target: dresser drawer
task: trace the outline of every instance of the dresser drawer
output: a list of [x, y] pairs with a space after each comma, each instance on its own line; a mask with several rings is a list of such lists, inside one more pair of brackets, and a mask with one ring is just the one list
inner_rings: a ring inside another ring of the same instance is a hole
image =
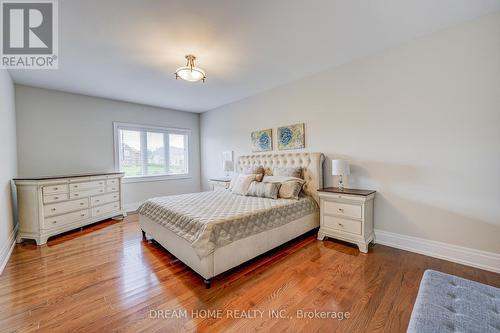
[[60, 184], [58, 185], [54, 185], [44, 186], [43, 189], [43, 195], [47, 195], [63, 193], [67, 193], [68, 191], [68, 185], [66, 184]]
[[91, 198], [91, 205], [92, 207], [109, 203], [117, 201], [120, 199], [120, 196], [118, 192], [114, 193], [113, 193], [97, 196], [95, 196]]
[[112, 186], [107, 186], [106, 192], [115, 192], [119, 191], [119, 185], [110, 185]]
[[358, 235], [361, 235], [362, 229], [362, 225], [361, 221], [357, 221], [339, 218], [331, 216], [326, 216], [326, 214], [323, 218], [323, 223], [325, 227]]
[[90, 213], [88, 209], [83, 210], [67, 214], [51, 217], [45, 219], [44, 224], [46, 229], [58, 228], [81, 220], [86, 219], [90, 217]]
[[327, 214], [334, 215], [351, 218], [361, 219], [362, 215], [362, 206], [360, 205], [343, 203], [327, 201], [324, 201], [324, 213]]
[[43, 198], [43, 202], [46, 203], [53, 203], [63, 201], [65, 201], [69, 199], [69, 195], [66, 193], [63, 193], [59, 194], [45, 195]]
[[97, 188], [93, 189], [77, 191], [71, 191], [70, 194], [70, 199], [77, 199], [79, 198], [92, 196], [105, 193], [104, 190], [104, 188]]
[[101, 187], [104, 187], [105, 183], [105, 180], [98, 180], [96, 181], [85, 182], [79, 183], [74, 183], [70, 184], [70, 190], [72, 191], [76, 191], [90, 189]]
[[89, 207], [89, 201], [87, 197], [86, 199], [67, 201], [43, 206], [44, 212], [44, 216], [51, 216], [63, 214], [74, 211], [83, 209]]
[[106, 181], [106, 184], [108, 187], [113, 186], [117, 186], [119, 184], [119, 180], [115, 178], [116, 179], [110, 179]]
[[92, 208], [92, 216], [97, 216], [111, 212], [116, 211], [118, 211], [120, 208], [120, 204], [117, 200], [117, 202], [110, 203], [102, 206]]

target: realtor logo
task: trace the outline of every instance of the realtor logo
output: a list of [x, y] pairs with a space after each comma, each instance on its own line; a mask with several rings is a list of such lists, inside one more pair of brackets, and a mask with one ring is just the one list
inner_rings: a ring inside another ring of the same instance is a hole
[[33, 1], [11, 0], [0, 0], [1, 8], [1, 16], [2, 21], [1, 28], [1, 68], [25, 69], [57, 69], [58, 63], [58, 31], [57, 0], [43, 0]]

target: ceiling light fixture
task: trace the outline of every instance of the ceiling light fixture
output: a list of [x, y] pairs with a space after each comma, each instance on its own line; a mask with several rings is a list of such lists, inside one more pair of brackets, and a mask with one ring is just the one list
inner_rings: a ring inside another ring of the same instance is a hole
[[205, 83], [206, 76], [205, 71], [200, 68], [194, 66], [194, 60], [197, 58], [193, 55], [186, 55], [187, 62], [186, 66], [181, 67], [177, 69], [175, 73], [176, 79], [180, 78], [187, 81], [192, 82], [196, 82], [201, 80]]

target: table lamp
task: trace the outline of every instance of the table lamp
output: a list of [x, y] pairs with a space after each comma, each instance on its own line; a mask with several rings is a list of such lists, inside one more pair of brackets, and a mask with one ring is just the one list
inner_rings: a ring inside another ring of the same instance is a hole
[[339, 190], [343, 191], [344, 189], [343, 176], [347, 176], [350, 175], [350, 169], [348, 161], [344, 160], [332, 160], [332, 176], [339, 176], [339, 187], [338, 185]]

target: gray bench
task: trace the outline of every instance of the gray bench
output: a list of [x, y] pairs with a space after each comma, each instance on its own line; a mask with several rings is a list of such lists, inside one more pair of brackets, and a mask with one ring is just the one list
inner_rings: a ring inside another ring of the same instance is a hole
[[424, 274], [411, 317], [407, 333], [414, 333], [471, 332], [500, 333], [500, 289], [490, 286], [432, 270], [427, 270]]

